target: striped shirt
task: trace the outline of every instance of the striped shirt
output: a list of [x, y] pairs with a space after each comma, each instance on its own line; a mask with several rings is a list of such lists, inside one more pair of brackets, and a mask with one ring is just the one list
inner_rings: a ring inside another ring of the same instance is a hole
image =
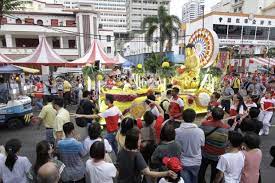
[[57, 147], [60, 156], [60, 160], [65, 164], [65, 168], [63, 173], [61, 177], [62, 181], [66, 182], [69, 181], [76, 181], [81, 179], [84, 178], [85, 172], [85, 165], [81, 158], [85, 155], [85, 152], [83, 144], [73, 138], [65, 138], [65, 139], [58, 141]]
[[204, 132], [206, 135], [217, 127], [220, 127], [211, 134], [205, 138], [205, 145], [202, 152], [203, 157], [216, 161], [218, 161], [218, 157], [223, 154], [225, 153], [225, 148], [227, 147], [228, 133], [230, 127], [226, 124], [222, 123], [221, 121], [207, 120], [203, 122], [202, 123], [200, 127]]

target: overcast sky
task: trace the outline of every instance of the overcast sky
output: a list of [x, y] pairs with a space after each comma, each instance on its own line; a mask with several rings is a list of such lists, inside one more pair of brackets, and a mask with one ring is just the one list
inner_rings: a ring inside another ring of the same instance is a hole
[[[190, 0], [171, 0], [171, 10], [170, 8], [171, 14], [177, 15], [181, 20], [182, 12], [182, 8], [183, 4], [189, 1]], [[210, 8], [218, 2], [222, 1], [220, 0], [205, 0], [205, 6], [206, 4], [205, 11], [207, 14], [210, 10]]]

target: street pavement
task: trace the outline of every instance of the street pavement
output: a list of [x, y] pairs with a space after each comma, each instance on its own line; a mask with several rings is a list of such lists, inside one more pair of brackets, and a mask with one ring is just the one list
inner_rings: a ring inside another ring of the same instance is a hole
[[[12, 138], [17, 138], [21, 140], [22, 142], [22, 148], [19, 154], [23, 156], [27, 156], [33, 164], [35, 161], [35, 151], [36, 145], [39, 141], [44, 140], [45, 136], [45, 130], [42, 126], [39, 130], [36, 125], [31, 125], [22, 129], [16, 130], [10, 130], [4, 127], [0, 127], [0, 145], [4, 145], [6, 141]], [[261, 139], [262, 141], [261, 148], [263, 152], [263, 158], [261, 166], [261, 170], [263, 183], [274, 183], [275, 181], [275, 168], [271, 167], [270, 168], [270, 163], [272, 160], [272, 158], [269, 153], [270, 147], [275, 144], [275, 125], [273, 125], [270, 132], [269, 136], [262, 136]], [[82, 129], [77, 128], [76, 130], [81, 134], [82, 139], [86, 137], [87, 133]], [[200, 116], [199, 118], [196, 120], [200, 120]], [[69, 110], [72, 111], [74, 110]], [[274, 119], [273, 122], [275, 121]]]

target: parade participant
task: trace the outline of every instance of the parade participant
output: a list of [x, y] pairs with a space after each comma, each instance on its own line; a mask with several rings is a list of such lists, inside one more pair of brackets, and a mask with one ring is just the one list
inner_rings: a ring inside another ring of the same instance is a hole
[[160, 115], [159, 111], [156, 105], [153, 104], [155, 103], [151, 103], [157, 100], [156, 99], [155, 95], [152, 94], [147, 96], [147, 100], [145, 101], [148, 106], [149, 106], [150, 110], [154, 115], [156, 118]]
[[42, 109], [43, 107], [43, 94], [44, 88], [43, 90], [44, 86], [43, 88], [43, 82], [39, 80], [35, 85], [35, 90], [34, 88], [35, 93], [34, 95], [36, 102], [35, 100], [35, 105], [39, 108], [37, 109]]
[[275, 103], [275, 100], [272, 98], [271, 93], [272, 92], [266, 92], [265, 96], [260, 100], [261, 108], [261, 112], [259, 116], [259, 120], [263, 122], [263, 127], [260, 132], [259, 135], [269, 135], [270, 121], [273, 115], [273, 111]]
[[57, 112], [57, 114], [54, 121], [53, 135], [54, 135], [56, 142], [64, 138], [63, 125], [66, 123], [70, 122], [70, 115], [68, 111], [64, 108], [63, 109], [64, 102], [62, 98], [56, 98], [55, 100], [54, 98], [53, 105], [54, 108]]
[[142, 174], [146, 176], [158, 178], [159, 177], [166, 177], [168, 176], [176, 178], [178, 176], [171, 170], [163, 172], [159, 172], [151, 171], [147, 165], [144, 159], [138, 149], [139, 149], [140, 145], [140, 138], [141, 138], [139, 129], [135, 128], [133, 128], [127, 132], [125, 142], [125, 148], [121, 150], [118, 154], [117, 159], [117, 165], [119, 174], [118, 177], [118, 182], [121, 183], [139, 182], [143, 181], [141, 176]]
[[50, 162], [49, 162], [45, 164], [39, 168], [38, 172], [37, 183], [58, 183], [60, 178], [60, 177], [58, 169], [54, 163]]
[[241, 83], [240, 80], [239, 75], [235, 73], [234, 76], [234, 78], [232, 82], [232, 89], [233, 89], [235, 94], [237, 94], [239, 91]]
[[116, 134], [118, 130], [118, 122], [120, 118], [122, 119], [123, 117], [121, 111], [117, 108], [119, 107], [114, 106], [114, 99], [112, 95], [106, 95], [105, 99], [105, 103], [108, 107], [109, 108], [105, 111], [96, 115], [78, 115], [77, 113], [76, 117], [81, 117], [94, 119], [99, 118], [104, 118], [106, 122], [107, 133], [105, 137], [108, 140], [112, 147], [112, 148], [116, 154], [117, 152], [117, 143], [115, 139]]
[[184, 103], [182, 99], [178, 96], [179, 94], [179, 88], [175, 87], [173, 87], [172, 92], [172, 96], [170, 100], [169, 113], [170, 119], [181, 119], [183, 110], [184, 108]]
[[205, 145], [202, 149], [202, 162], [200, 167], [199, 176], [199, 183], [205, 183], [205, 175], [207, 168], [210, 163], [211, 167], [211, 175], [210, 182], [214, 182], [213, 181], [216, 175], [217, 171], [216, 167], [218, 162], [219, 156], [225, 153], [225, 150], [227, 146], [228, 132], [230, 127], [226, 124], [225, 124], [221, 121], [224, 117], [224, 113], [223, 109], [216, 107], [211, 112], [211, 117], [207, 120], [202, 122], [200, 128], [204, 131], [205, 137]]
[[36, 145], [36, 160], [34, 165], [30, 172], [29, 172], [27, 176], [28, 180], [28, 183], [36, 183], [37, 181], [37, 175], [40, 168], [45, 164], [49, 162], [52, 162], [58, 168], [59, 176], [60, 177], [65, 167], [65, 166], [61, 161], [54, 159], [53, 154], [54, 150], [52, 144], [49, 144], [47, 141], [43, 140]]
[[48, 102], [42, 109], [37, 118], [35, 117], [34, 117], [31, 119], [35, 122], [38, 121], [39, 125], [38, 123], [39, 127], [40, 127], [42, 123], [46, 129], [46, 139], [49, 143], [54, 144], [55, 140], [54, 138], [53, 129], [55, 125], [54, 123], [55, 121], [57, 112], [56, 111], [53, 106], [52, 102], [53, 100], [53, 96], [48, 96], [47, 102]]
[[253, 95], [247, 95], [246, 97], [245, 104], [246, 108], [247, 106], [247, 111], [248, 111], [253, 107], [257, 107], [257, 104], [253, 101], [252, 96]]
[[114, 80], [113, 81], [113, 76], [109, 75], [107, 80], [106, 83], [106, 87], [110, 89], [112, 89], [116, 84]]
[[128, 117], [127, 117], [123, 119], [120, 125], [120, 130], [116, 135], [116, 139], [118, 146], [118, 151], [119, 151], [123, 148], [125, 147], [125, 139], [127, 131], [131, 129], [137, 125], [137, 121], [135, 119]]
[[66, 109], [67, 105], [69, 105], [71, 102], [71, 95], [72, 85], [66, 80], [65, 79], [63, 84], [64, 86], [64, 96], [63, 94], [64, 100], [64, 106]]
[[229, 113], [231, 117], [236, 116], [240, 116], [240, 117], [244, 115], [247, 108], [244, 103], [243, 98], [239, 95], [234, 95], [233, 97], [233, 101], [231, 107], [230, 106], [230, 111]]
[[115, 178], [118, 173], [116, 168], [113, 163], [111, 163], [105, 162], [105, 153], [106, 151], [104, 143], [100, 141], [95, 141], [91, 146], [90, 151], [89, 149], [91, 159], [87, 160], [86, 165], [86, 170], [88, 177], [87, 177], [90, 181], [92, 183], [113, 183], [113, 178]]
[[179, 143], [181, 147], [181, 161], [184, 166], [184, 168], [181, 173], [181, 175], [186, 183], [194, 183], [198, 181], [198, 175], [200, 168], [202, 156], [201, 152], [201, 148], [205, 145], [205, 138], [203, 130], [199, 128], [198, 127], [194, 122], [196, 117], [196, 112], [192, 109], [186, 109], [185, 111], [184, 109], [182, 116], [183, 120], [179, 128], [176, 129], [176, 132], [175, 141]]
[[218, 172], [214, 181], [214, 183], [220, 183], [224, 178], [224, 183], [236, 183], [240, 182], [242, 172], [244, 165], [245, 157], [242, 151], [241, 152], [241, 147], [243, 140], [243, 136], [239, 133], [234, 131], [230, 131], [229, 134], [229, 139], [230, 145], [227, 151], [228, 152], [223, 155], [221, 155], [219, 161], [217, 165]]
[[172, 90], [170, 89], [169, 88], [166, 92], [166, 94], [164, 98], [162, 100], [160, 104], [160, 107], [163, 109], [164, 113], [164, 118], [165, 120], [169, 119], [169, 107], [170, 103], [169, 99], [170, 100], [172, 96]]
[[222, 90], [221, 97], [221, 105], [224, 110], [228, 113], [230, 112], [230, 105], [231, 107], [230, 103], [231, 103], [230, 101], [232, 98], [234, 94], [234, 90], [230, 87], [230, 82], [226, 80], [225, 82], [224, 80], [224, 86]]
[[176, 157], [180, 158], [181, 152], [181, 146], [175, 140], [175, 129], [173, 125], [173, 121], [168, 121], [162, 126], [161, 131], [160, 138], [160, 142], [159, 144], [153, 153], [151, 157], [150, 167], [154, 169], [159, 171], [163, 171], [167, 169], [165, 167], [162, 163], [162, 159], [165, 157]]
[[65, 165], [64, 171], [61, 176], [61, 178], [64, 183], [69, 182], [85, 183], [85, 167], [84, 163], [81, 158], [85, 156], [85, 151], [83, 146], [81, 142], [77, 141], [75, 137], [76, 136], [75, 131], [74, 125], [72, 122], [68, 122], [63, 125], [63, 130], [65, 134], [65, 138], [59, 141], [58, 140], [57, 146], [58, 152], [60, 159]]
[[21, 142], [17, 139], [10, 139], [5, 145], [6, 156], [2, 154], [0, 154], [0, 182], [7, 183], [27, 183], [27, 179], [26, 175], [30, 170], [32, 166], [28, 158], [27, 157], [19, 156], [18, 154], [22, 146]]
[[256, 107], [251, 107], [249, 111], [248, 116], [244, 118], [241, 122], [240, 127], [241, 131], [245, 133], [246, 132], [253, 132], [257, 134], [259, 134], [260, 131], [263, 127], [263, 123], [257, 119], [260, 113], [260, 110]]
[[242, 172], [241, 183], [257, 183], [259, 182], [260, 170], [260, 166], [262, 159], [262, 152], [260, 149], [260, 139], [258, 135], [252, 132], [248, 132], [250, 133], [246, 133], [244, 137], [244, 147], [245, 151], [243, 151], [245, 157], [245, 161], [243, 170]]

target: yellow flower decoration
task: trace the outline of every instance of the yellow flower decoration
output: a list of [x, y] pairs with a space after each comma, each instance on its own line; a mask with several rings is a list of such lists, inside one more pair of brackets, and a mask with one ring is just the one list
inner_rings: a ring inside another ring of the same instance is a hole
[[138, 64], [137, 67], [138, 69], [142, 69], [142, 64]]
[[170, 66], [169, 62], [163, 62], [162, 64], [162, 68], [166, 68], [170, 67]]
[[98, 82], [99, 81], [102, 81], [103, 79], [103, 77], [100, 73], [97, 77]]

